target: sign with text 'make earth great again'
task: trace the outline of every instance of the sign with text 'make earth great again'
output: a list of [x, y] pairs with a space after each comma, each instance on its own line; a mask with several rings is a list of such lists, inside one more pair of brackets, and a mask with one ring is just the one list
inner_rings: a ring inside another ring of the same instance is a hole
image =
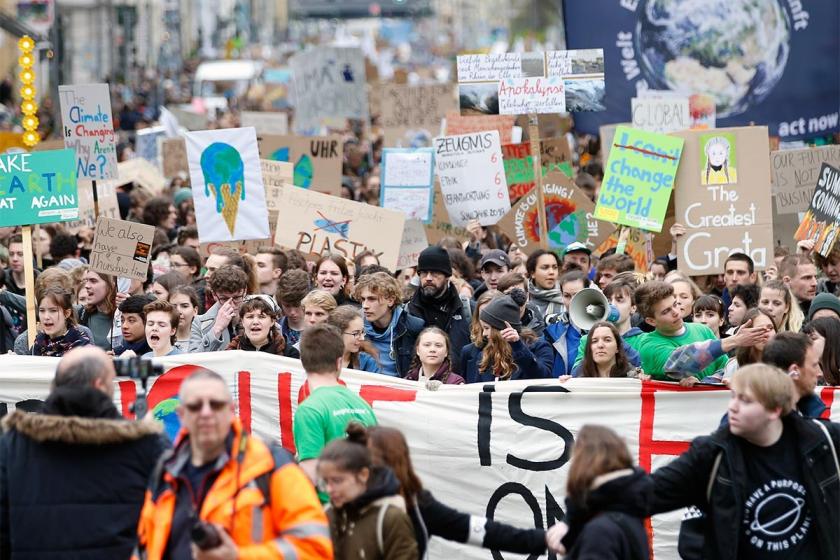
[[62, 118], [64, 143], [66, 148], [75, 150], [77, 161], [77, 175], [79, 179], [100, 180], [118, 177], [116, 149], [116, 140], [113, 122], [108, 84], [90, 84], [86, 85], [59, 85], [59, 97]]
[[72, 149], [0, 155], [0, 227], [39, 224], [77, 220], [79, 216], [76, 168], [76, 157]]
[[595, 211], [596, 218], [618, 224], [657, 232], [661, 230], [682, 153], [683, 143], [682, 139], [621, 126], [616, 129]]

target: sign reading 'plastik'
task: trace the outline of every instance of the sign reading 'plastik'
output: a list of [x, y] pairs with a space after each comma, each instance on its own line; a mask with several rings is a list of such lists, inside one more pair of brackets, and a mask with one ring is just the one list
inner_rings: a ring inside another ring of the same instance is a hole
[[614, 223], [657, 232], [661, 231], [684, 143], [682, 139], [633, 129], [628, 127], [617, 127], [595, 212], [596, 218]]

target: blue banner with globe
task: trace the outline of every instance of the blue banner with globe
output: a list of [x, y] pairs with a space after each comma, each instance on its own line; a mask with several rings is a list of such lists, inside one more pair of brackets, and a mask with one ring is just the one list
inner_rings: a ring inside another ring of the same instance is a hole
[[784, 0], [588, 0], [563, 3], [568, 49], [604, 48], [607, 89], [604, 112], [574, 114], [577, 129], [597, 135], [599, 126], [630, 121], [631, 99], [644, 90], [668, 90], [683, 94], [709, 94], [716, 100], [717, 126], [728, 127], [751, 124], [768, 125], [771, 135], [780, 137], [782, 141], [823, 136], [840, 131], [840, 33], [840, 2], [833, 0], [804, 2]]

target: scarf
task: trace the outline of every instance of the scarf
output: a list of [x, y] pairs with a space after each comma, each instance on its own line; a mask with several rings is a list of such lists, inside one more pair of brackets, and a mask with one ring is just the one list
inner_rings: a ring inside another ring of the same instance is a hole
[[543, 316], [559, 313], [563, 309], [562, 296], [562, 291], [559, 286], [551, 289], [545, 289], [539, 288], [530, 280], [528, 284], [528, 289], [531, 301], [537, 308]]
[[32, 354], [38, 356], [44, 356], [61, 357], [71, 349], [79, 346], [83, 346], [92, 344], [90, 338], [78, 328], [71, 326], [65, 334], [55, 338], [51, 338], [43, 332], [38, 332], [32, 350]]

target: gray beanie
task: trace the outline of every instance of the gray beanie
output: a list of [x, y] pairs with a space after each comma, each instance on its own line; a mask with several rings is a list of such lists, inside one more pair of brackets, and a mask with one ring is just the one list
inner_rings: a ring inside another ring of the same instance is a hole
[[505, 322], [519, 332], [522, 327], [520, 313], [520, 306], [508, 295], [504, 295], [493, 300], [481, 309], [479, 316], [482, 321], [499, 330], [507, 328]]
[[820, 310], [830, 310], [837, 314], [840, 319], [840, 299], [836, 296], [830, 293], [823, 292], [816, 295], [812, 301], [809, 309], [808, 318], [807, 316], [808, 321], [812, 320], [815, 313]]

